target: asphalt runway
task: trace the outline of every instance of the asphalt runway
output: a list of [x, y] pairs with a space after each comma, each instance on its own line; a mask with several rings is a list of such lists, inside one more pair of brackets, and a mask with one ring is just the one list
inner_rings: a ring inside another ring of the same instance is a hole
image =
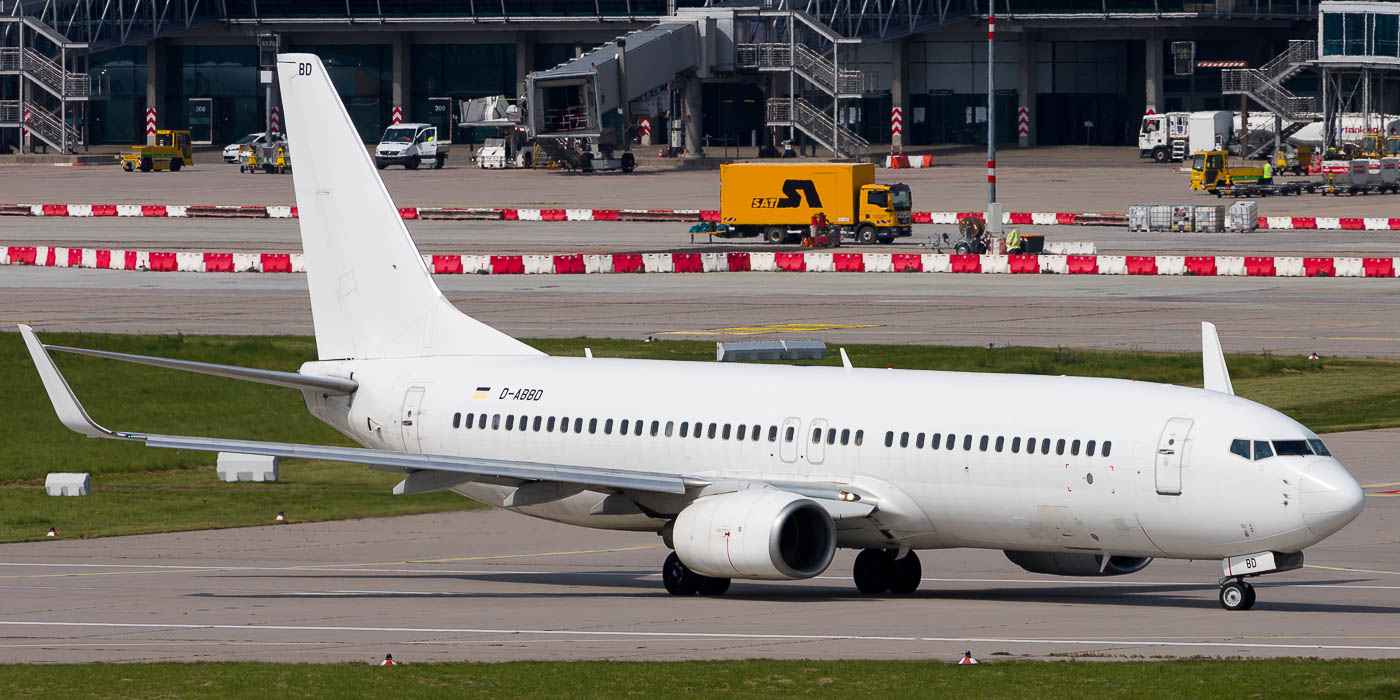
[[1356, 522], [1307, 552], [1307, 568], [1255, 579], [1260, 602], [1246, 614], [1223, 611], [1217, 602], [1219, 562], [1156, 561], [1144, 571], [1126, 577], [1074, 579], [1025, 573], [994, 551], [954, 550], [923, 552], [924, 584], [912, 597], [864, 598], [849, 580], [853, 552], [843, 551], [825, 575], [802, 582], [736, 582], [727, 596], [678, 598], [666, 595], [657, 574], [666, 551], [656, 535], [577, 529], [500, 511], [462, 513], [101, 539], [0, 545], [0, 657], [11, 663], [165, 660], [367, 661], [392, 653], [397, 661], [563, 659], [829, 658], [923, 658], [952, 662], [966, 649], [981, 658], [1244, 656], [1400, 657], [1400, 494], [1400, 474], [1392, 457], [1400, 448], [1400, 429], [1330, 435], [1327, 444], [1368, 489], [1367, 508]]
[[[448, 297], [467, 313], [510, 334], [525, 337], [599, 337], [716, 340], [751, 338], [823, 339], [831, 344], [864, 343], [1057, 346], [1199, 352], [1199, 321], [1215, 321], [1228, 352], [1400, 357], [1400, 280], [1368, 278], [1163, 277], [734, 273], [690, 275], [436, 276]], [[43, 330], [133, 333], [311, 334], [312, 328], [304, 275], [162, 273], [10, 267], [0, 270], [0, 324], [29, 323]]]

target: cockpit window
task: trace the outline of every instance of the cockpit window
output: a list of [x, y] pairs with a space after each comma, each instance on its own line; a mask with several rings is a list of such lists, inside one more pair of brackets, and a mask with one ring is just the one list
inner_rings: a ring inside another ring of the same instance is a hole
[[1321, 440], [1313, 438], [1307, 441], [1317, 455], [1322, 456], [1331, 456], [1330, 451], [1325, 446]]
[[1265, 459], [1273, 456], [1273, 451], [1268, 441], [1255, 440], [1253, 443], [1253, 459], [1258, 460]]
[[1309, 456], [1313, 454], [1306, 440], [1274, 440], [1273, 445], [1275, 453], [1280, 456]]
[[1230, 452], [1247, 460], [1251, 459], [1251, 445], [1249, 440], [1243, 439], [1233, 439], [1230, 449]]

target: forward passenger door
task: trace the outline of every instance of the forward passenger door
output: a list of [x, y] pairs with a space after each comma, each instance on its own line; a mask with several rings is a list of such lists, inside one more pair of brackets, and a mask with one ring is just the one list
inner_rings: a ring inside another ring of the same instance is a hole
[[1155, 479], [1157, 493], [1164, 495], [1180, 495], [1182, 491], [1182, 469], [1185, 465], [1187, 438], [1193, 425], [1193, 420], [1185, 418], [1172, 418], [1167, 423], [1160, 437], [1156, 456]]

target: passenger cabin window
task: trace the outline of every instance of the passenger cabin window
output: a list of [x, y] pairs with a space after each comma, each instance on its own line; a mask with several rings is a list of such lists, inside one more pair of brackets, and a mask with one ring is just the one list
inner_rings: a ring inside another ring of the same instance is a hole
[[836, 431], [834, 428], [828, 428], [826, 442], [829, 446], [835, 443]]
[[909, 444], [910, 433], [906, 431], [901, 433], [900, 440], [900, 446], [903, 448], [907, 448]]
[[940, 449], [941, 437], [941, 433], [933, 433], [930, 440], [930, 448], [935, 450]]
[[1076, 456], [1079, 454], [1081, 441], [1078, 439], [1072, 440], [1070, 454]]
[[501, 417], [500, 414], [493, 414], [492, 421], [492, 430], [498, 430], [500, 427], [500, 421]]
[[757, 424], [752, 426], [751, 435], [751, 441], [759, 441], [761, 436], [761, 426]]
[[1002, 452], [1004, 447], [1004, 437], [998, 436], [995, 441], [995, 446], [994, 448], [996, 452]]
[[469, 429], [473, 428], [474, 418], [475, 414], [469, 413], [466, 416], [465, 428]]
[[598, 419], [594, 418], [590, 418], [588, 426], [588, 432], [591, 434], [596, 434], [598, 425]]
[[604, 434], [611, 434], [613, 430], [614, 420], [612, 419], [606, 419], [604, 425]]
[[920, 432], [916, 435], [915, 442], [915, 447], [920, 449], [924, 447], [925, 439], [925, 433]]
[[534, 416], [532, 424], [532, 430], [536, 432], [540, 431], [542, 420], [541, 416]]
[[619, 434], [624, 435], [628, 434], [630, 425], [629, 419], [623, 419], [620, 425]]
[[665, 425], [664, 435], [667, 437], [671, 437], [673, 435], [674, 421], [667, 421]]
[[1021, 441], [1021, 437], [1014, 437], [1012, 441], [1011, 449], [1012, 453], [1019, 453], [1020, 449]]
[[568, 417], [562, 417], [560, 425], [560, 432], [565, 433], [569, 433], [569, 427], [570, 423]]
[[769, 442], [777, 442], [777, 434], [778, 430], [777, 426], [769, 426], [768, 434], [768, 438], [767, 438]]
[[1273, 451], [1268, 441], [1255, 440], [1253, 443], [1253, 452], [1255, 460], [1265, 459], [1273, 456]]
[[688, 422], [682, 421], [680, 425], [679, 437], [684, 438], [688, 436]]
[[850, 429], [842, 429], [840, 436], [840, 444], [845, 446], [849, 444], [850, 433]]
[[1041, 455], [1048, 455], [1050, 452], [1051, 440], [1048, 438], [1043, 438], [1041, 444]]
[[973, 436], [970, 434], [964, 436], [963, 443], [963, 451], [971, 451], [972, 447]]
[[634, 430], [633, 432], [634, 436], [641, 436], [643, 433], [643, 425], [644, 421], [640, 419], [634, 421]]
[[580, 417], [574, 419], [573, 429], [575, 433], [582, 433], [583, 419]]
[[863, 443], [863, 430], [857, 430], [855, 434], [854, 442], [855, 446], [861, 446]]
[[731, 424], [724, 424], [722, 429], [722, 433], [721, 437], [725, 440], [729, 440], [731, 436]]
[[894, 435], [893, 431], [887, 431], [885, 438], [885, 447], [893, 447]]
[[[660, 422], [656, 420], [652, 420], [649, 433], [651, 437], [656, 437], [660, 431]], [[669, 437], [669, 430], [668, 435]]]
[[456, 429], [460, 427], [461, 423], [462, 414], [459, 412], [454, 414], [452, 421], [452, 428]]
[[735, 439], [739, 441], [743, 441], [746, 436], [746, 431], [748, 426], [745, 424], [739, 424], [737, 427], [736, 437]]
[[1095, 454], [1096, 444], [1096, 440], [1089, 440], [1086, 445], [1086, 455], [1092, 458]]
[[795, 437], [795, 427], [788, 426], [784, 432], [784, 442], [789, 443], [793, 442]]
[[715, 438], [716, 435], [717, 425], [716, 423], [710, 423], [708, 427], [707, 436], [711, 439]]
[[1106, 458], [1110, 456], [1111, 448], [1111, 441], [1105, 441], [1102, 445], [1101, 456]]
[[1230, 448], [1230, 452], [1247, 460], [1251, 459], [1251, 444], [1249, 440], [1243, 439], [1234, 439], [1231, 444]]
[[813, 444], [817, 444], [821, 442], [822, 431], [823, 430], [819, 427], [813, 429], [811, 441]]
[[1065, 450], [1066, 443], [1066, 439], [1058, 439], [1056, 446], [1056, 455], [1063, 455]]
[[551, 416], [547, 419], [546, 426], [546, 432], [554, 432], [556, 424], [556, 417]]
[[984, 435], [980, 437], [979, 446], [979, 450], [984, 452], [987, 451], [989, 443], [989, 436]]

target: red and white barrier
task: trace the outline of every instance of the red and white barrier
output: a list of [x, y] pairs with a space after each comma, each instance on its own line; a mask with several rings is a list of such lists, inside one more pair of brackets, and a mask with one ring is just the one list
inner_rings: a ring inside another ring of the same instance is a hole
[[[595, 274], [736, 272], [864, 272], [868, 273], [913, 272], [968, 274], [1066, 274], [1099, 275], [1320, 277], [1366, 277], [1395, 278], [1400, 267], [1400, 258], [1386, 257], [1353, 258], [1270, 256], [1134, 256], [1085, 254], [1011, 255], [965, 255], [940, 253], [782, 252], [694, 253], [474, 255], [439, 254], [423, 256], [426, 265], [434, 274]], [[10, 246], [0, 250], [0, 264], [26, 266], [182, 272], [236, 272], [293, 273], [306, 271], [301, 253], [256, 253], [139, 251], [41, 246]]]

